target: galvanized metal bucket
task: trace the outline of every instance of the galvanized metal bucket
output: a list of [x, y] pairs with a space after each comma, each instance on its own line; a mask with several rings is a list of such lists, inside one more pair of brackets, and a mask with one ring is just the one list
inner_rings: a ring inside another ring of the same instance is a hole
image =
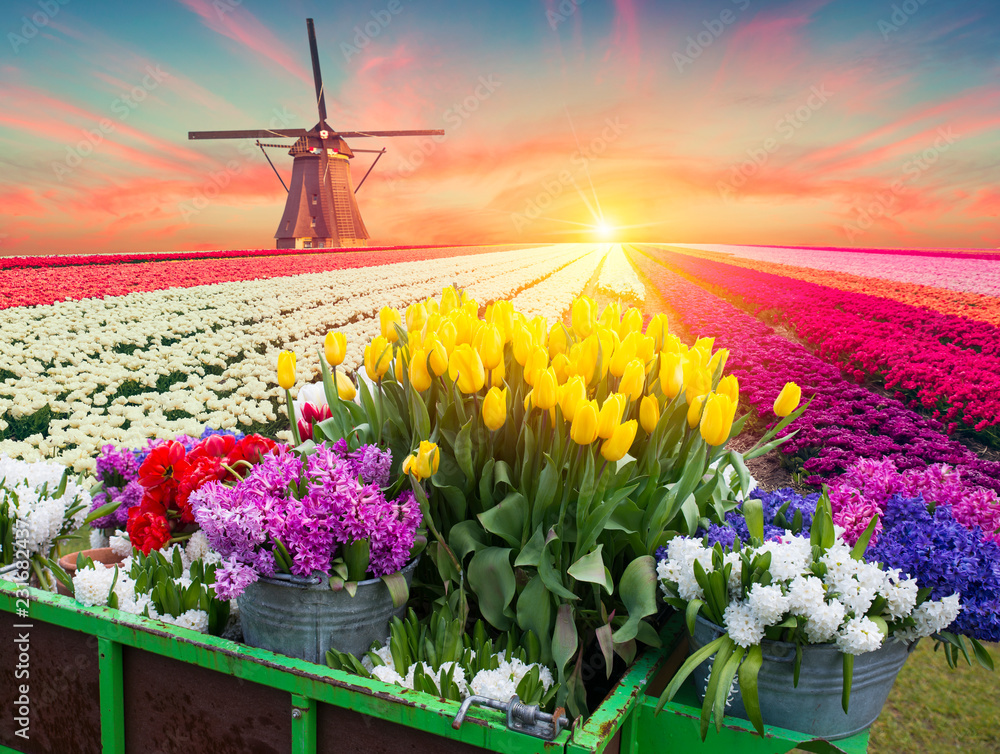
[[[907, 644], [889, 639], [877, 651], [856, 656], [848, 712], [843, 711], [841, 702], [843, 678], [842, 654], [834, 644], [804, 645], [798, 687], [793, 686], [793, 668], [796, 644], [763, 640], [762, 645], [764, 661], [758, 677], [758, 692], [763, 723], [834, 740], [851, 736], [871, 726], [879, 715], [898, 674], [916, 644]], [[722, 629], [699, 616], [690, 643], [691, 653], [722, 635]], [[711, 658], [695, 669], [692, 677], [700, 699], [704, 698], [712, 663]], [[745, 719], [747, 713], [736, 681], [726, 706], [726, 713]]]
[[[329, 588], [327, 578], [317, 574], [307, 580], [299, 577], [271, 578], [262, 577], [248, 587], [237, 599], [245, 644], [324, 665], [327, 650], [331, 648], [358, 656], [366, 652], [374, 641], [384, 641], [389, 634], [388, 625], [393, 615], [403, 615], [406, 606], [394, 610], [389, 589], [379, 577], [359, 582], [353, 598], [346, 590], [334, 591]], [[417, 559], [401, 569], [409, 587]]]

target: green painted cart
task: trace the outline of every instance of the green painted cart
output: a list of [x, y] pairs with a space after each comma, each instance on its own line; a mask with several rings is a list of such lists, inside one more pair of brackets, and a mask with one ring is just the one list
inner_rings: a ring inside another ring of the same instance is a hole
[[699, 740], [699, 708], [691, 688], [655, 716], [656, 695], [683, 657], [681, 620], [675, 616], [663, 628], [664, 649], [642, 653], [587, 721], [561, 732], [551, 741], [509, 729], [505, 712], [472, 706], [461, 725], [455, 725], [459, 704], [236, 643], [104, 608], [85, 608], [72, 599], [31, 589], [25, 617], [15, 584], [0, 579], [0, 709], [0, 751], [34, 754], [173, 754], [245, 754], [373, 752], [434, 752], [440, 754], [493, 751], [526, 754], [549, 752], [626, 754], [660, 752], [784, 752], [797, 747], [808, 751], [860, 753], [867, 750], [867, 733], [831, 745], [791, 731], [768, 727], [765, 738], [753, 734], [750, 724], [728, 718], [720, 734], [711, 729], [707, 743]]

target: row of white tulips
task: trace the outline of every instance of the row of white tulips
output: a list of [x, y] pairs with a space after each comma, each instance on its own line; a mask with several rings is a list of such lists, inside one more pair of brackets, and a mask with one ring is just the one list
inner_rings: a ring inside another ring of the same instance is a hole
[[[55, 456], [78, 471], [93, 470], [93, 458], [105, 442], [138, 447], [148, 438], [200, 433], [202, 427], [233, 428], [276, 420], [275, 362], [280, 349], [297, 351], [302, 381], [318, 376], [316, 349], [329, 329], [340, 329], [350, 343], [345, 367], [355, 368], [361, 363], [363, 346], [379, 329], [377, 311], [387, 305], [402, 309], [454, 282], [481, 302], [524, 294], [540, 281], [552, 316], [560, 316], [596, 269], [606, 250], [593, 251], [593, 245], [562, 245], [253, 281], [229, 283], [58, 303], [48, 306], [0, 311], [0, 324], [5, 336], [0, 345], [0, 358], [14, 377], [0, 387], [0, 428], [7, 428], [4, 416], [17, 419], [47, 407], [63, 417], [51, 420], [47, 438], [38, 433], [22, 441], [0, 440], [0, 452], [29, 460]], [[128, 380], [141, 386], [137, 395], [113, 397]], [[157, 380], [178, 374], [183, 378], [160, 393]], [[167, 412], [185, 411], [191, 418], [167, 420]], [[553, 289], [560, 280], [573, 291], [563, 295]], [[591, 273], [580, 272], [585, 259]]]
[[626, 256], [620, 244], [615, 244], [607, 254], [597, 282], [598, 289], [606, 291], [637, 304], [641, 306], [645, 299], [645, 288], [633, 266]]

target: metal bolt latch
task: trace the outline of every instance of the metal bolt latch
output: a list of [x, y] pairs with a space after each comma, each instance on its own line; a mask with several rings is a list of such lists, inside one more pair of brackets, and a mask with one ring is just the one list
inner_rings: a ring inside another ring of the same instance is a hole
[[298, 708], [293, 708], [292, 715], [293, 719], [298, 719], [302, 718], [303, 714], [302, 710]]
[[542, 711], [538, 705], [525, 705], [516, 694], [506, 703], [500, 702], [491, 698], [473, 695], [464, 700], [452, 724], [453, 729], [459, 729], [471, 705], [475, 704], [507, 712], [507, 725], [508, 729], [548, 740], [554, 740], [561, 730], [569, 725], [569, 720], [563, 713], [562, 708], [557, 709], [555, 716]]

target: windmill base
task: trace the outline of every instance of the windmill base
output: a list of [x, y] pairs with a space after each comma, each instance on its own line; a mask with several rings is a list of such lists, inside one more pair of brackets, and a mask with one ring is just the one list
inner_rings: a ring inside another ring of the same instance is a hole
[[336, 241], [329, 238], [279, 238], [276, 242], [276, 249], [298, 249], [321, 248], [364, 247], [369, 245], [368, 239], [340, 239]]

